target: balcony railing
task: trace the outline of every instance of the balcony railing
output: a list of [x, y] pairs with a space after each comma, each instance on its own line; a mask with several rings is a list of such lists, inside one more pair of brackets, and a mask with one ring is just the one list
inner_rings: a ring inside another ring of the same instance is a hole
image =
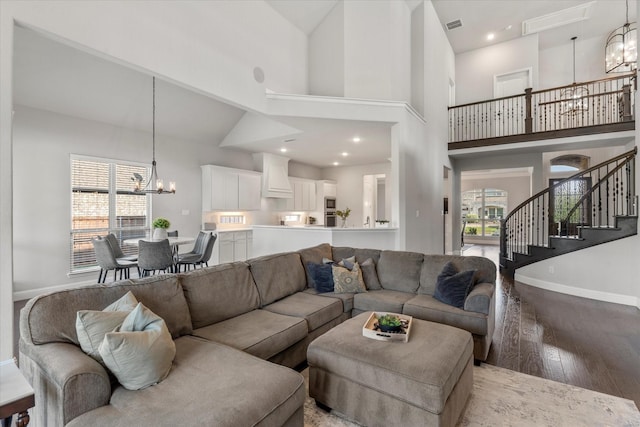
[[[584, 83], [579, 83], [550, 89], [535, 91], [527, 88], [523, 94], [449, 107], [449, 136], [450, 148], [459, 148], [456, 143], [494, 138], [510, 137], [518, 135], [532, 135], [526, 140], [564, 136], [562, 132], [574, 129], [590, 128], [588, 133], [595, 133], [630, 129], [634, 129], [634, 93], [637, 88], [636, 72]], [[620, 124], [626, 124], [629, 126], [616, 126]]]

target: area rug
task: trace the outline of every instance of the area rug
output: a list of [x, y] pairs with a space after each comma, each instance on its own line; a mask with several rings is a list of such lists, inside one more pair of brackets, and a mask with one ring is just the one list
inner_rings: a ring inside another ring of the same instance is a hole
[[[463, 415], [457, 425], [461, 427], [470, 426], [572, 426], [640, 426], [640, 412], [633, 401], [544, 379], [489, 365], [483, 364], [479, 367], [474, 367], [474, 388]], [[307, 396], [304, 411], [304, 427], [351, 427], [360, 425], [347, 419], [334, 411], [329, 413], [317, 407], [313, 399]], [[308, 386], [308, 369], [304, 369], [303, 373]]]

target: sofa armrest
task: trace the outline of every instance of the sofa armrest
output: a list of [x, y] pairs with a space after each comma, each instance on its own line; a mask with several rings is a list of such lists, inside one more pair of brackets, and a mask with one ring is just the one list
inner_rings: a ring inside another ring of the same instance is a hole
[[491, 302], [494, 297], [495, 285], [490, 283], [479, 283], [474, 287], [465, 300], [464, 305], [464, 310], [481, 313], [488, 315], [490, 312]]
[[34, 389], [36, 398], [35, 417], [38, 425], [65, 425], [70, 421], [80, 415], [91, 410], [108, 404], [111, 396], [111, 384], [109, 376], [105, 368], [98, 362], [84, 353], [78, 346], [67, 343], [53, 343], [38, 345], [30, 344], [21, 339], [19, 364], [21, 370]]

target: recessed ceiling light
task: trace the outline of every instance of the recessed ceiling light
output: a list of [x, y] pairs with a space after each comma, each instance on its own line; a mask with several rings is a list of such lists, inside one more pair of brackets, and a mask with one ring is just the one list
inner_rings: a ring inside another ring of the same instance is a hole
[[341, 153], [343, 157], [345, 157], [349, 155], [349, 153], [347, 152], [343, 152]]
[[512, 25], [509, 25], [505, 28], [507, 31], [512, 29]]
[[353, 140], [353, 142], [357, 143], [361, 141], [360, 137], [355, 137], [351, 140]]
[[335, 161], [337, 162], [333, 162], [334, 167], [335, 166], [338, 166], [339, 164], [339, 162]]
[[287, 148], [283, 147], [281, 149], [280, 147], [280, 152], [284, 153], [288, 151]]
[[487, 36], [487, 40], [490, 41], [494, 39], [495, 38], [495, 34], [493, 33], [489, 33]]

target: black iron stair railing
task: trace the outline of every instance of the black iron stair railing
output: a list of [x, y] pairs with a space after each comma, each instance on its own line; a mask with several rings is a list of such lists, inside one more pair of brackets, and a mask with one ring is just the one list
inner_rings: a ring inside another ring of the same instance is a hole
[[500, 263], [502, 267], [512, 270], [518, 267], [518, 254], [535, 255], [545, 251], [537, 248], [549, 248], [551, 238], [582, 239], [582, 230], [587, 228], [612, 229], [616, 227], [619, 217], [638, 216], [638, 199], [635, 186], [635, 162], [637, 147], [630, 151], [559, 181], [521, 203], [501, 221], [500, 240]]

